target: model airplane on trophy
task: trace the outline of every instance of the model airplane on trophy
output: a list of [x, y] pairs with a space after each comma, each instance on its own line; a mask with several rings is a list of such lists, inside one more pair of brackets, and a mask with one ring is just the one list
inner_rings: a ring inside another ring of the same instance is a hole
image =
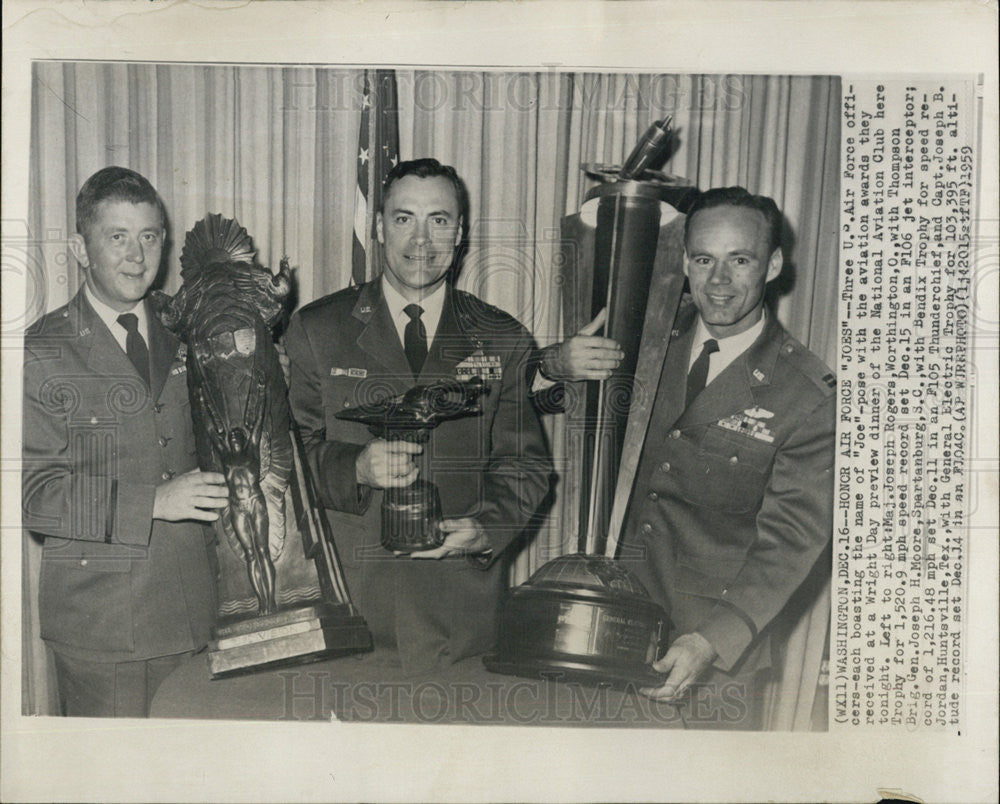
[[209, 663], [214, 676], [371, 648], [371, 638], [366, 625], [351, 604], [323, 511], [317, 507], [289, 411], [286, 386], [271, 333], [285, 313], [292, 286], [287, 260], [282, 260], [278, 274], [256, 264], [251, 238], [236, 221], [214, 214], [197, 223], [187, 235], [181, 257], [183, 286], [173, 298], [156, 291], [151, 300], [164, 325], [185, 343], [189, 394], [200, 469], [224, 474], [230, 497], [217, 522], [219, 569], [219, 623], [209, 650]]
[[[338, 412], [336, 418], [364, 423], [374, 436], [388, 440], [399, 439], [422, 444], [429, 440], [431, 430], [444, 421], [482, 413], [481, 396], [490, 391], [481, 378], [474, 377], [467, 380], [446, 379], [426, 385], [413, 387], [402, 394]], [[439, 492], [435, 484], [420, 477], [404, 488], [392, 487], [385, 489], [382, 505], [382, 547], [399, 554], [435, 548], [443, 542], [444, 536], [438, 527], [442, 514]]]

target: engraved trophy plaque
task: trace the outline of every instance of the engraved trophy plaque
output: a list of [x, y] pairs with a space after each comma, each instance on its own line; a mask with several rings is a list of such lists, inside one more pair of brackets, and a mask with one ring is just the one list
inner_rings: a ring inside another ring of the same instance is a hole
[[547, 676], [579, 681], [622, 685], [630, 682], [657, 685], [663, 678], [649, 666], [658, 657], [666, 631], [665, 617], [660, 607], [652, 601], [642, 584], [620, 563], [609, 558], [576, 553], [546, 562], [525, 583], [507, 592], [500, 614], [499, 639], [495, 652], [484, 657], [484, 666], [494, 672], [527, 676]]
[[153, 293], [153, 304], [164, 324], [185, 343], [188, 384], [199, 467], [224, 474], [230, 498], [216, 521], [219, 611], [208, 656], [213, 677], [371, 649], [371, 636], [364, 621], [351, 603], [323, 510], [317, 506], [288, 405], [286, 385], [270, 332], [283, 315], [291, 290], [291, 275], [285, 259], [276, 275], [256, 264], [251, 238], [236, 221], [210, 214], [187, 234], [181, 257], [183, 286], [174, 297]]

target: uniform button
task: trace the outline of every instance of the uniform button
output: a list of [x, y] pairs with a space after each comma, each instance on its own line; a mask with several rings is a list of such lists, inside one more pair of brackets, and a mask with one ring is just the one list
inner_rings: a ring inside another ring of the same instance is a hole
[[674, 439], [678, 439], [681, 435], [681, 431], [678, 429], [673, 429], [669, 434], [670, 438]]
[[154, 404], [152, 409], [154, 413], [158, 414], [162, 411], [163, 407], [162, 403], [158, 403]]
[[89, 562], [85, 559], [83, 559], [80, 561], [80, 565], [82, 566], [86, 566], [88, 563]]
[[654, 501], [658, 499], [658, 494], [654, 491], [652, 491], [648, 493], [648, 499]]
[[96, 416], [92, 416], [90, 420], [90, 424], [95, 426], [98, 422], [98, 420]]
[[162, 473], [161, 477], [164, 481], [171, 480], [174, 476], [174, 471], [168, 470]]
[[729, 458], [729, 463], [732, 464], [737, 464], [738, 462], [738, 456], [734, 455]]
[[641, 527], [642, 532], [646, 533], [650, 533], [653, 529], [652, 525], [648, 523], [644, 523]]
[[349, 408], [350, 406], [350, 401], [347, 399], [345, 399], [343, 405], [345, 408]]
[[160, 437], [158, 440], [159, 445], [162, 447], [166, 447], [170, 439], [166, 437]]
[[662, 462], [659, 467], [660, 471], [665, 472], [669, 472], [671, 468], [670, 462]]

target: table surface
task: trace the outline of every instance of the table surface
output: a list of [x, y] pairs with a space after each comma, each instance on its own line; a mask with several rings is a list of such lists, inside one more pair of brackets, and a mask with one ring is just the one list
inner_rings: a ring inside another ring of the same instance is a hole
[[374, 652], [213, 680], [210, 675], [206, 652], [191, 657], [164, 681], [153, 700], [150, 717], [171, 718], [282, 720], [332, 720], [374, 723], [458, 723], [474, 725], [497, 725], [578, 727], [685, 728], [686, 708], [655, 701], [638, 694], [634, 688], [616, 689], [559, 681], [553, 678], [533, 679], [487, 672], [480, 657], [469, 658], [426, 676], [405, 677], [390, 653]]

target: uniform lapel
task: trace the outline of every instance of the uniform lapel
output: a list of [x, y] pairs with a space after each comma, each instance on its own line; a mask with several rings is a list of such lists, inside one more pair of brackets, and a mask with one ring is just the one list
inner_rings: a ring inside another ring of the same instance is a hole
[[366, 356], [370, 374], [378, 366], [378, 373], [398, 386], [397, 392], [401, 393], [413, 385], [411, 370], [381, 291], [381, 278], [363, 285], [351, 316], [359, 322], [362, 328], [356, 340], [357, 346]]
[[684, 412], [687, 372], [697, 316], [697, 310], [692, 305], [678, 315], [678, 328], [671, 332], [671, 340], [661, 375], [659, 386], [662, 403], [661, 411], [653, 414], [672, 426]]
[[465, 321], [463, 326], [462, 316], [456, 312], [454, 291], [449, 284], [445, 291], [445, 298], [438, 327], [420, 375], [421, 382], [425, 378], [438, 378], [442, 375], [454, 376], [456, 366], [476, 350], [477, 346], [467, 333], [469, 321]]
[[780, 346], [782, 331], [773, 314], [769, 314], [764, 330], [754, 343], [706, 386], [704, 390], [684, 412], [679, 422], [686, 426], [693, 426], [720, 420], [730, 415], [735, 411], [753, 407], [755, 403], [754, 388], [769, 385]]
[[178, 339], [164, 327], [148, 302], [145, 302], [149, 337], [151, 393], [154, 400], [158, 399], [165, 383], [180, 343]]
[[83, 288], [71, 304], [75, 306], [75, 311], [71, 311], [71, 315], [76, 314], [79, 325], [80, 348], [87, 352], [87, 367], [97, 375], [115, 377], [130, 376], [138, 378], [138, 373], [126, 354], [108, 328], [87, 301]]

